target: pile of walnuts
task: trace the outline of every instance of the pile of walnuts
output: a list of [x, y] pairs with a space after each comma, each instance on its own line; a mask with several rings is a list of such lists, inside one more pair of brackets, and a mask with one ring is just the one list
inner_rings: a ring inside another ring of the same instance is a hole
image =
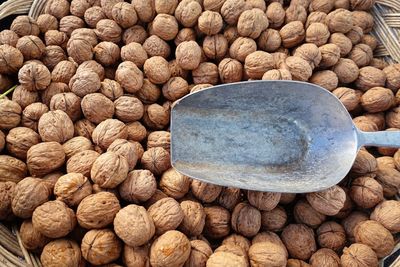
[[390, 65], [372, 55], [378, 41], [369, 33], [375, 24], [369, 11], [375, 0], [269, 0], [134, 0], [130, 3], [119, 0], [49, 0], [37, 21], [25, 15], [17, 17], [9, 30], [0, 31], [0, 91], [4, 92], [16, 83], [15, 91], [0, 100], [0, 218], [4, 222], [21, 223], [20, 232], [23, 245], [29, 250], [39, 254], [44, 267], [62, 266], [194, 267], [300, 266], [351, 267], [377, 266], [378, 260], [390, 254], [395, 245], [394, 234], [400, 233], [400, 202], [395, 199], [400, 189], [400, 152], [392, 148], [362, 148], [350, 172], [341, 183], [321, 192], [294, 194], [249, 191], [203, 183], [180, 174], [171, 167], [169, 123], [171, 104], [183, 96], [217, 84], [251, 80], [300, 80], [320, 85], [336, 95], [352, 115], [356, 126], [363, 131], [400, 130], [400, 64]]

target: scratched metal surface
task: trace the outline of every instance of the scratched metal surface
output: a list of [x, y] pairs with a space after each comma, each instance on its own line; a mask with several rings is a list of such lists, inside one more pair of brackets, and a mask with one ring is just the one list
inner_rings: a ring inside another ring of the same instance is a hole
[[181, 173], [206, 182], [252, 190], [284, 192], [308, 192], [322, 190], [339, 182], [349, 171], [357, 153], [357, 133], [348, 113], [339, 100], [326, 90], [320, 90], [312, 84], [288, 81], [253, 81], [212, 87], [183, 98], [173, 105], [171, 116], [171, 164]]

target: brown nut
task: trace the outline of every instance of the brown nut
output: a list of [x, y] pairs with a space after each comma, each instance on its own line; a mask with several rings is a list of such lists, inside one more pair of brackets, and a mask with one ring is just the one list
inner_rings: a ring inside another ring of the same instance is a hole
[[399, 202], [394, 200], [386, 200], [376, 206], [374, 210], [371, 215], [371, 219], [376, 221], [380, 223], [387, 229], [392, 233], [398, 233], [400, 230], [400, 223], [398, 213], [399, 215], [400, 207]]
[[119, 186], [119, 192], [122, 198], [130, 203], [135, 203], [144, 202], [150, 199], [155, 193], [157, 185], [156, 180], [154, 176], [150, 171], [146, 170], [134, 170], [129, 172], [127, 177], [125, 181]]
[[354, 243], [348, 247], [344, 248], [343, 253], [341, 257], [341, 265], [344, 267], [350, 267], [373, 266], [377, 266], [378, 264], [378, 259], [376, 254], [369, 246], [359, 243]]
[[377, 169], [377, 163], [375, 157], [365, 150], [360, 150], [358, 153], [354, 163], [352, 167], [351, 172], [358, 176], [367, 175], [371, 173], [374, 173]]
[[74, 241], [69, 240], [65, 239], [59, 239], [50, 242], [44, 247], [40, 257], [41, 262], [44, 266], [53, 267], [59, 266], [60, 262], [62, 262], [64, 266], [69, 267], [77, 266], [81, 266], [85, 264], [83, 258], [81, 254], [80, 246]]
[[187, 41], [195, 41], [197, 36], [195, 30], [192, 28], [182, 28], [175, 37], [174, 42], [177, 47], [180, 43]]
[[188, 260], [186, 261], [185, 266], [206, 266], [206, 263], [211, 254], [213, 253], [211, 248], [209, 244], [206, 242], [202, 240], [192, 240], [191, 242], [190, 240], [191, 250], [190, 255]]
[[127, 267], [144, 267], [149, 266], [149, 246], [145, 245], [146, 246], [136, 247], [131, 247], [127, 245], [124, 245], [123, 254], [122, 256], [123, 262]]
[[122, 96], [115, 100], [114, 102], [115, 114], [116, 118], [124, 122], [133, 122], [141, 119], [144, 113], [144, 107], [141, 101], [135, 97], [131, 96]]
[[128, 173], [128, 169], [129, 169], [127, 160], [125, 157], [113, 152], [106, 152], [98, 157], [95, 161], [92, 166], [91, 173], [91, 177], [92, 181], [98, 185], [103, 188], [115, 188], [126, 179]]
[[249, 203], [258, 209], [262, 211], [269, 211], [273, 209], [278, 205], [280, 198], [281, 194], [280, 193], [268, 192], [250, 191], [250, 189], [247, 193], [247, 196]]
[[155, 103], [159, 99], [161, 95], [161, 91], [159, 87], [151, 82], [147, 79], [143, 79], [143, 86], [136, 92], [135, 96], [143, 102], [141, 103], [147, 104], [151, 104]]
[[293, 210], [294, 216], [294, 218], [297, 223], [301, 223], [306, 225], [314, 229], [316, 228], [323, 223], [326, 219], [326, 215], [323, 214], [314, 209], [307, 201], [303, 200], [299, 200], [295, 205]]
[[24, 57], [24, 60], [36, 59], [40, 59], [43, 55], [45, 50], [45, 46], [43, 42], [39, 37], [31, 35], [20, 37], [16, 45], [16, 48], [20, 50]]
[[254, 79], [258, 79], [262, 78], [262, 77], [265, 72], [274, 68], [274, 63], [275, 63], [272, 55], [266, 52], [262, 51], [256, 51], [246, 56], [246, 57], [244, 65], [244, 69], [248, 77]]
[[344, 247], [346, 241], [346, 237], [344, 228], [339, 224], [333, 221], [327, 221], [322, 224], [317, 230], [317, 236], [318, 243], [321, 247], [328, 248], [333, 250], [338, 251]]
[[285, 250], [280, 246], [276, 244], [269, 242], [257, 242], [252, 245], [249, 250], [249, 257], [251, 266], [267, 266], [271, 265], [280, 266], [286, 266], [287, 262], [287, 256]]
[[44, 55], [42, 58], [43, 64], [50, 70], [52, 70], [58, 63], [67, 59], [67, 57], [64, 51], [60, 46], [53, 45], [45, 47]]
[[21, 52], [18, 49], [6, 44], [2, 45], [0, 45], [0, 56], [1, 60], [0, 65], [0, 73], [3, 74], [12, 74], [17, 72], [21, 67], [23, 63], [23, 56]]
[[48, 201], [51, 193], [46, 186], [40, 178], [35, 178], [27, 177], [20, 181], [15, 187], [11, 204], [11, 207], [14, 215], [26, 219], [31, 217], [35, 209], [39, 206]]
[[109, 147], [106, 151], [113, 152], [126, 158], [128, 163], [129, 169], [130, 170], [132, 170], [136, 165], [138, 158], [136, 147], [134, 144], [124, 139], [116, 139]]
[[171, 168], [169, 170], [165, 171], [162, 175], [159, 185], [160, 189], [169, 196], [174, 198], [175, 199], [179, 199], [183, 197], [188, 193], [190, 185], [190, 178], [177, 172], [175, 169]]
[[3, 182], [8, 182], [8, 181], [17, 183], [21, 180], [26, 177], [27, 173], [27, 165], [22, 161], [16, 158], [6, 155], [0, 155], [0, 181]]
[[116, 119], [106, 119], [97, 125], [92, 134], [92, 139], [95, 144], [99, 146], [103, 149], [107, 149], [115, 139], [126, 139], [128, 135], [127, 128], [124, 123]]
[[198, 19], [202, 12], [202, 7], [199, 2], [195, 1], [187, 0], [183, 0], [178, 4], [175, 10], [175, 16], [179, 23], [180, 23], [185, 27], [192, 27], [197, 23]]
[[281, 28], [280, 33], [282, 40], [282, 45], [286, 48], [290, 48], [294, 47], [298, 45], [304, 40], [305, 36], [305, 32], [303, 24], [301, 21], [292, 21], [294, 22], [290, 22]]
[[344, 57], [350, 53], [352, 49], [352, 44], [351, 40], [342, 33], [334, 33], [330, 36], [329, 41], [329, 43], [336, 44], [340, 49], [340, 54], [343, 58]]
[[78, 205], [83, 199], [92, 193], [92, 187], [88, 178], [79, 173], [69, 173], [58, 178], [58, 179], [54, 187], [54, 194], [56, 197], [56, 199], [64, 202], [68, 205], [73, 207]]
[[142, 44], [143, 44], [147, 37], [148, 37], [148, 33], [147, 32], [143, 27], [139, 25], [136, 25], [124, 30], [122, 38], [124, 43], [124, 44], [128, 44], [132, 42], [136, 42]]
[[374, 113], [388, 110], [393, 104], [394, 100], [394, 96], [392, 91], [389, 89], [381, 87], [373, 87], [363, 94], [361, 98], [361, 104], [364, 109], [369, 112], [373, 112]]
[[39, 27], [36, 21], [32, 18], [26, 15], [22, 16], [19, 16], [14, 19], [10, 27], [10, 29], [20, 36], [34, 35], [37, 36], [39, 35], [40, 31]]
[[322, 56], [320, 51], [316, 45], [312, 44], [304, 44], [296, 48], [293, 55], [301, 58], [307, 61], [311, 67], [313, 69], [319, 66], [320, 62], [321, 62]]
[[364, 1], [358, 0], [350, 0], [350, 5], [353, 11], [354, 10], [363, 10], [367, 11], [371, 9], [374, 4], [374, 1], [368, 0]]
[[65, 112], [60, 110], [56, 110], [54, 111], [50, 111], [42, 115], [43, 116], [39, 119], [38, 126], [38, 131], [41, 137], [44, 142], [53, 142], [63, 143], [72, 138], [74, 134], [73, 126], [73, 122]]
[[101, 83], [100, 92], [100, 93], [109, 98], [112, 102], [123, 95], [123, 90], [120, 84], [117, 82], [113, 80], [105, 78]]
[[350, 31], [352, 29], [353, 25], [353, 19], [351, 11], [341, 8], [340, 8], [333, 11], [328, 14], [325, 21], [328, 27], [329, 27], [329, 31], [333, 33], [337, 32], [342, 33], [346, 33]]
[[178, 202], [172, 198], [168, 197], [167, 198], [163, 198], [159, 200], [152, 205], [148, 209], [148, 214], [152, 219], [156, 228], [156, 234], [160, 235], [170, 230], [175, 230], [181, 223], [184, 217], [183, 211]]
[[84, 19], [87, 25], [91, 27], [91, 28], [95, 28], [97, 23], [98, 22], [103, 19], [105, 19], [107, 18], [104, 12], [100, 6], [94, 6], [87, 8], [85, 12], [84, 13]]
[[117, 212], [121, 209], [119, 201], [113, 193], [107, 192], [101, 192], [87, 196], [83, 199], [78, 206], [76, 215], [79, 225], [87, 229], [98, 229], [103, 228], [112, 223]]
[[369, 220], [358, 223], [354, 231], [355, 235], [355, 239], [357, 243], [361, 243], [367, 245], [373, 249], [378, 257], [379, 258], [385, 257], [390, 254], [394, 247], [394, 242], [393, 237], [389, 231], [383, 226], [378, 222], [372, 220]]
[[82, 136], [87, 138], [90, 139], [92, 138], [92, 134], [96, 126], [88, 120], [86, 119], [82, 119], [74, 123], [74, 131], [76, 136]]
[[0, 32], [0, 45], [6, 44], [11, 46], [15, 47], [19, 38], [17, 34], [14, 31], [5, 29]]
[[36, 132], [29, 128], [23, 127], [17, 127], [10, 130], [6, 138], [5, 138], [7, 150], [11, 155], [24, 160], [26, 159], [29, 148], [39, 143], [40, 141], [40, 136]]
[[360, 43], [363, 37], [363, 31], [361, 27], [352, 25], [354, 26], [352, 28], [347, 34], [346, 32], [346, 36], [350, 39], [354, 46], [355, 45], [359, 43]]
[[384, 68], [383, 71], [385, 74], [387, 79], [386, 80], [386, 87], [392, 90], [398, 90], [396, 89], [400, 87], [400, 65], [398, 64], [392, 64], [394, 65], [390, 65]]
[[1, 199], [0, 206], [0, 219], [2, 220], [6, 220], [12, 218], [12, 210], [11, 205], [14, 192], [16, 185], [14, 182], [0, 182], [0, 201]]
[[[58, 31], [59, 30], [48, 30], [44, 35], [44, 40], [46, 45], [48, 46], [53, 45], [60, 46], [65, 49], [66, 49], [68, 44], [69, 38], [66, 33]], [[87, 51], [86, 51], [90, 57], [91, 54], [90, 53], [91, 50]], [[88, 42], [86, 43], [89, 45], [90, 45]], [[77, 52], [76, 49], [75, 52]], [[76, 48], [78, 47], [73, 47]]]
[[143, 47], [140, 43], [132, 42], [121, 48], [121, 59], [124, 61], [131, 61], [137, 65], [139, 67], [143, 67], [144, 63], [148, 58], [147, 54]]
[[246, 237], [251, 237], [257, 234], [261, 227], [261, 212], [249, 204], [243, 202], [236, 205], [232, 213], [231, 219], [232, 229], [236, 232]]
[[18, 126], [21, 120], [21, 115], [22, 109], [18, 103], [17, 102], [6, 99], [0, 99], [0, 129], [7, 130], [11, 129]]
[[194, 41], [186, 41], [181, 43], [177, 46], [175, 54], [177, 63], [182, 69], [187, 70], [191, 70], [195, 69], [199, 66], [201, 59], [201, 52], [202, 54], [201, 47]]
[[217, 12], [207, 10], [202, 12], [200, 16], [198, 18], [198, 23], [197, 23], [199, 30], [203, 33], [207, 35], [214, 35], [220, 32], [223, 26], [223, 20], [221, 14]]
[[69, 116], [72, 121], [76, 121], [80, 118], [82, 114], [81, 109], [81, 100], [78, 96], [73, 93], [69, 92], [70, 93], [63, 93], [57, 94], [52, 97], [49, 105], [51, 111], [60, 110], [64, 112]]
[[310, 193], [306, 194], [307, 200], [314, 209], [323, 214], [330, 216], [332, 216], [336, 214], [343, 208], [346, 197], [344, 190], [338, 186], [334, 186], [319, 192]]
[[142, 87], [143, 83], [143, 74], [142, 72], [134, 63], [129, 61], [124, 61], [126, 62], [120, 63], [118, 67], [115, 74], [115, 79], [123, 88], [126, 92], [130, 93], [134, 93], [136, 92]]
[[90, 178], [90, 173], [92, 166], [94, 162], [100, 155], [99, 153], [93, 150], [84, 150], [75, 154], [69, 158], [66, 164], [66, 167], [67, 173], [80, 173], [86, 177]]
[[153, 236], [155, 232], [155, 227], [153, 222], [151, 218], [147, 212], [143, 207], [132, 204], [125, 207], [118, 212], [115, 217], [114, 222], [114, 228], [115, 232], [127, 245], [132, 246], [140, 246], [146, 244]]
[[324, 0], [321, 1], [317, 0], [313, 0], [310, 2], [309, 9], [310, 12], [317, 11], [323, 12], [328, 14], [334, 7], [334, 1]]
[[50, 239], [41, 234], [41, 233], [34, 228], [31, 220], [24, 220], [20, 228], [20, 234], [22, 243], [26, 249], [33, 251], [37, 251], [42, 249], [46, 244], [50, 242]]
[[[68, 41], [67, 46], [67, 52], [70, 57], [77, 63], [79, 64], [85, 61], [91, 60], [93, 57], [93, 46], [87, 39], [79, 38], [73, 38]], [[61, 36], [59, 37], [56, 38], [61, 39]], [[46, 34], [50, 33], [50, 31], [47, 33]]]
[[96, 27], [95, 32], [98, 38], [103, 41], [107, 41], [117, 43], [121, 40], [122, 32], [122, 30], [120, 26], [114, 20], [106, 19], [101, 19], [96, 25]]
[[127, 140], [131, 141], [135, 141], [139, 142], [145, 139], [147, 135], [147, 131], [146, 129], [140, 122], [136, 121], [137, 122], [133, 122], [126, 125], [128, 129], [128, 136]]
[[100, 88], [100, 79], [97, 73], [93, 72], [95, 71], [85, 70], [87, 71], [82, 71], [78, 72], [70, 79], [69, 86], [72, 92], [79, 96], [79, 97], [83, 97], [88, 94], [97, 92]]
[[[70, 92], [70, 90], [67, 84], [60, 82], [51, 82], [47, 88], [43, 91], [41, 93], [41, 98], [43, 103], [49, 107], [50, 107], [51, 99], [54, 96], [58, 94], [60, 94]], [[73, 102], [76, 102], [78, 98], [74, 97], [70, 97], [72, 98], [76, 101]], [[77, 114], [78, 112], [79, 111], [75, 111], [74, 114]], [[81, 115], [81, 114], [82, 113], [78, 114]]]
[[337, 76], [335, 72], [328, 70], [323, 70], [325, 71], [320, 71], [314, 72], [309, 81], [312, 83], [316, 84], [330, 91], [332, 91], [336, 89], [338, 85], [339, 81]]
[[286, 58], [285, 62], [292, 76], [293, 80], [306, 81], [312, 76], [312, 69], [310, 65], [307, 61], [302, 58], [295, 56], [290, 56]]
[[164, 171], [168, 170], [171, 166], [170, 159], [170, 155], [168, 151], [161, 147], [154, 147], [156, 148], [151, 148], [144, 152], [143, 156], [141, 158], [141, 163], [144, 168], [150, 170], [153, 174], [157, 175], [161, 175]]
[[358, 211], [353, 211], [353, 212], [349, 214], [346, 218], [343, 219], [341, 223], [344, 228], [346, 235], [347, 238], [352, 242], [354, 242], [354, 230], [356, 226], [359, 222], [369, 220], [369, 216], [366, 213]]
[[154, 19], [151, 24], [151, 33], [156, 35], [162, 39], [166, 41], [168, 41], [173, 40], [176, 36], [179, 30], [178, 23], [175, 17], [168, 14], [158, 14]]
[[203, 206], [199, 203], [194, 201], [188, 200], [180, 202], [180, 206], [183, 212], [183, 219], [178, 229], [189, 236], [196, 236], [200, 235], [203, 231], [205, 225], [205, 221], [206, 215]]
[[341, 266], [340, 263], [340, 259], [338, 255], [333, 250], [326, 248], [322, 248], [318, 250], [311, 256], [310, 261], [311, 266], [324, 266], [337, 267]]
[[18, 76], [19, 83], [26, 89], [30, 91], [34, 91], [45, 90], [48, 85], [50, 84], [51, 80], [51, 76], [50, 72], [47, 67], [42, 64], [32, 62], [23, 66], [19, 71]]
[[203, 233], [208, 237], [216, 239], [224, 237], [228, 235], [230, 231], [231, 217], [229, 211], [219, 206], [212, 206], [206, 207], [204, 209], [206, 216], [205, 227]]
[[269, 211], [262, 211], [261, 214], [261, 227], [263, 230], [276, 232], [282, 230], [286, 224], [288, 217], [286, 212], [285, 209], [280, 206], [278, 206], [273, 209]]
[[304, 24], [306, 23], [307, 17], [307, 12], [304, 6], [296, 3], [291, 3], [287, 9], [286, 10], [285, 22], [286, 24], [293, 21], [300, 21]]
[[52, 172], [58, 169], [64, 164], [65, 160], [65, 153], [63, 147], [59, 143], [55, 142], [43, 142], [33, 146], [28, 150], [27, 155], [27, 164], [30, 174], [34, 176], [42, 176]]
[[286, 226], [283, 231], [281, 235], [282, 240], [286, 247], [291, 257], [304, 260], [308, 260], [311, 256], [317, 249], [313, 230], [305, 225], [301, 224], [291, 224]]
[[120, 57], [120, 49], [118, 45], [114, 43], [106, 41], [103, 41], [96, 45], [93, 50], [96, 61], [103, 65], [104, 66], [110, 66], [118, 62], [118, 61]]
[[349, 57], [351, 59], [356, 63], [358, 67], [364, 67], [370, 64], [371, 61], [373, 57], [373, 52], [371, 48], [368, 45], [364, 44], [356, 44], [350, 52]]
[[202, 62], [196, 69], [192, 71], [192, 75], [194, 84], [209, 84], [216, 85], [218, 82], [219, 77], [218, 68], [216, 64], [209, 62]]
[[345, 58], [341, 58], [336, 65], [333, 66], [332, 71], [335, 72], [338, 77], [340, 83], [350, 83], [355, 81], [358, 77], [359, 73], [359, 69], [357, 65], [350, 59]]
[[[83, 97], [81, 104], [82, 111], [85, 118], [94, 123], [98, 124], [107, 119], [111, 119], [114, 114], [114, 103], [104, 95], [100, 93], [91, 93]], [[101, 109], [97, 108], [101, 106]]]
[[237, 82], [241, 81], [243, 72], [243, 67], [241, 63], [237, 60], [230, 58], [225, 58], [220, 61], [220, 62], [218, 66], [219, 76], [222, 83], [228, 83]]
[[395, 169], [389, 168], [379, 168], [377, 171], [376, 176], [376, 180], [382, 185], [383, 189], [383, 193], [385, 197], [389, 198], [395, 196], [395, 195], [400, 188], [400, 172]]
[[149, 57], [158, 56], [162, 56], [160, 57], [167, 58], [171, 53], [171, 49], [167, 42], [163, 40], [159, 37], [155, 35], [152, 35], [146, 39], [143, 44], [143, 47]]
[[257, 45], [255, 41], [253, 39], [245, 37], [238, 37], [231, 45], [229, 51], [230, 57], [237, 60], [241, 62], [244, 62], [246, 57], [257, 50]]
[[106, 264], [111, 262], [119, 258], [122, 250], [122, 243], [111, 229], [95, 229], [87, 232], [83, 237], [81, 247], [82, 255], [86, 260], [92, 264], [97, 265]]
[[35, 131], [37, 131], [38, 125], [38, 121], [43, 114], [47, 112], [48, 112], [48, 107], [44, 104], [38, 102], [30, 105], [25, 108], [22, 114], [21, 125], [25, 127], [29, 128]]
[[342, 103], [346, 108], [349, 112], [353, 110], [359, 105], [360, 99], [360, 95], [353, 89], [345, 87], [339, 87], [332, 91], [332, 92]]
[[87, 150], [93, 150], [93, 146], [91, 140], [85, 137], [81, 136], [76, 136], [64, 143], [63, 146], [67, 159], [78, 153]]
[[220, 193], [221, 193], [222, 187], [220, 186], [207, 183], [197, 180], [193, 180], [191, 184], [191, 190], [194, 196], [198, 199], [205, 203], [210, 203], [217, 199]]
[[32, 216], [32, 221], [34, 228], [44, 235], [51, 238], [59, 238], [65, 236], [69, 233], [75, 228], [76, 224], [76, 218], [73, 210], [69, 208], [64, 202], [57, 200], [47, 202], [36, 208]]
[[339, 61], [340, 57], [340, 47], [335, 44], [325, 44], [318, 48], [320, 49], [322, 58], [321, 57], [320, 67], [329, 67], [333, 66]]
[[268, 26], [268, 18], [264, 11], [258, 8], [254, 8], [252, 9], [243, 11], [240, 15], [238, 21], [237, 27], [239, 35], [244, 37], [248, 37], [254, 39], [258, 38], [260, 36], [261, 32], [265, 30]]

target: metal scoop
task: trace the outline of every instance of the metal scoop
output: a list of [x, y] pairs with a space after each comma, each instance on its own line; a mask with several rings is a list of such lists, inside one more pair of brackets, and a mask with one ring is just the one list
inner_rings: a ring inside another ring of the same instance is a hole
[[328, 91], [318, 86], [308, 83], [289, 81], [251, 81], [217, 86], [188, 95], [177, 101], [172, 108], [171, 121], [171, 159], [173, 167], [183, 174], [205, 182], [251, 190], [264, 191], [302, 193], [322, 190], [337, 184], [349, 171], [361, 146], [377, 146], [400, 147], [400, 132], [362, 132], [356, 128], [349, 113], [338, 99]]

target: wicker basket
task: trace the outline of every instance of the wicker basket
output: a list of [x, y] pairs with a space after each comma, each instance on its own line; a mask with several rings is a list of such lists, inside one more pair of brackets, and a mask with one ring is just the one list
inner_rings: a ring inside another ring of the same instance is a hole
[[[377, 0], [375, 5], [372, 10], [375, 23], [374, 29], [372, 33], [379, 41], [379, 45], [374, 52], [376, 57], [381, 57], [386, 61], [390, 63], [400, 63], [400, 0]], [[31, 253], [24, 248], [19, 233], [19, 226], [6, 226], [0, 223], [0, 267], [37, 267], [42, 266], [37, 255]], [[27, 14], [36, 19], [42, 12], [47, 0], [9, 0], [0, 5], [0, 20], [10, 15]], [[398, 243], [392, 254], [379, 262], [381, 267], [400, 267], [400, 243]]]

